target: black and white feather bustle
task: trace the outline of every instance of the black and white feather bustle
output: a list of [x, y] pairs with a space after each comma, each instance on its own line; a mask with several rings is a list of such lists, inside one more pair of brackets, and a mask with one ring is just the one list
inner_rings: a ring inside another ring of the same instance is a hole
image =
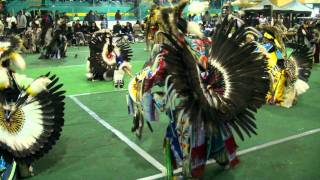
[[46, 78], [50, 79], [50, 83], [47, 84], [45, 89], [33, 96], [27, 93], [27, 88], [21, 88], [17, 83], [11, 74], [12, 85], [10, 88], [0, 91], [0, 154], [4, 155], [7, 158], [30, 163], [48, 153], [56, 143], [60, 136], [64, 122], [64, 107], [65, 91], [61, 90], [62, 84], [59, 84], [59, 79], [54, 75], [50, 76], [49, 73], [39, 78]]
[[117, 69], [117, 65], [115, 59], [114, 59], [109, 62], [106, 60], [107, 52], [110, 51], [114, 50], [117, 54], [117, 55], [121, 55], [124, 61], [129, 62], [131, 59], [132, 55], [132, 51], [130, 46], [128, 43], [121, 41], [116, 41], [115, 37], [109, 32], [101, 31], [103, 32], [97, 32], [93, 35], [89, 44], [90, 53], [90, 57], [88, 58], [89, 64], [89, 69], [95, 79], [99, 79], [102, 80], [107, 78], [105, 77], [113, 77], [114, 70]]
[[[249, 136], [254, 133], [256, 128], [254, 112], [265, 103], [265, 99], [269, 86], [267, 67], [262, 55], [254, 50], [258, 47], [255, 42], [244, 44], [245, 35], [255, 30], [242, 27], [233, 28], [237, 25], [236, 19], [224, 21], [212, 37], [213, 44], [210, 53], [208, 67], [202, 67], [188, 46], [182, 42], [178, 43], [178, 38], [169, 34], [165, 33], [165, 37], [169, 40], [170, 44], [164, 44], [163, 48], [167, 53], [164, 58], [166, 63], [167, 71], [170, 76], [168, 88], [170, 91], [166, 96], [176, 97], [178, 96], [188, 100], [182, 105], [183, 109], [180, 113], [180, 118], [187, 118], [193, 121], [204, 121], [210, 133], [219, 127], [226, 127], [222, 129], [230, 132], [233, 128], [242, 140], [244, 137], [243, 132]], [[201, 76], [204, 74], [209, 74], [205, 81]]]

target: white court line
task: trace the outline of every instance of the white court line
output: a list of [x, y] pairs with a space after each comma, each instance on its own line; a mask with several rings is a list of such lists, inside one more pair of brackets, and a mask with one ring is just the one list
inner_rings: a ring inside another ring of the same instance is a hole
[[74, 97], [69, 97], [78, 105], [91, 116], [102, 125], [109, 130], [114, 134], [121, 140], [125, 143], [132, 149], [135, 151], [142, 157], [149, 162], [149, 163], [162, 172], [165, 172], [166, 168], [159, 162], [155, 159], [149, 154], [133, 142], [129, 139], [122, 133], [118, 130], [113, 127], [108, 123], [91, 110], [86, 106], [79, 100], [76, 97], [72, 96]]
[[108, 93], [119, 92], [126, 91], [129, 89], [121, 89], [117, 90], [105, 91], [98, 92], [84, 93], [78, 94], [70, 95], [67, 97], [74, 97], [85, 96], [99, 94]]
[[[83, 66], [86, 67], [86, 66], [85, 62], [84, 64], [70, 65], [59, 65], [48, 67], [49, 66], [37, 67], [33, 67], [27, 69], [37, 69], [52, 68], [70, 68]], [[131, 60], [130, 63], [133, 64], [140, 62], [144, 62], [147, 60]]]
[[[264, 144], [259, 145], [246, 149], [242, 150], [237, 153], [239, 156], [243, 155], [262, 149], [272, 146], [290, 141], [296, 139], [310, 135], [315, 134], [320, 132], [320, 128], [315, 129], [311, 130], [295, 135], [294, 135], [284, 138], [277, 140], [272, 141]], [[162, 172], [162, 173], [146, 177], [138, 179], [139, 180], [154, 180], [158, 179], [163, 178], [166, 176], [165, 172]], [[177, 174], [182, 172], [182, 168], [179, 168], [174, 171], [174, 174]], [[213, 160], [209, 160], [206, 164], [213, 164], [217, 161]]]

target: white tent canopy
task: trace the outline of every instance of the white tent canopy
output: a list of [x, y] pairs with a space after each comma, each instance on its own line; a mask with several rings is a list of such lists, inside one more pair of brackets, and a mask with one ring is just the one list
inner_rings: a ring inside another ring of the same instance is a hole
[[264, 8], [264, 6], [269, 5], [271, 5], [274, 11], [275, 10], [282, 10], [284, 9], [277, 6], [268, 0], [263, 0], [263, 1], [255, 6], [248, 8], [243, 9], [244, 11], [257, 10], [263, 10]]
[[296, 0], [290, 3], [283, 7], [286, 9], [290, 11], [301, 12], [310, 12], [311, 14], [312, 10], [312, 9], [306, 6], [299, 2], [299, 1]]
[[245, 11], [256, 10], [263, 10], [265, 5], [271, 5], [274, 11], [286, 11], [303, 12], [312, 12], [312, 9], [304, 5], [298, 1], [296, 0], [282, 7], [279, 7], [274, 4], [268, 0], [263, 0], [262, 2], [255, 6], [248, 8], [242, 9]]

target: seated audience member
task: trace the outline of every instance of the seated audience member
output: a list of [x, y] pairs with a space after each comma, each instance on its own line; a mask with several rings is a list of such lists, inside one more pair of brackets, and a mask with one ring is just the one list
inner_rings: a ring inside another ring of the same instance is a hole
[[117, 21], [115, 25], [113, 27], [113, 33], [115, 34], [119, 34], [120, 33], [122, 28], [119, 21]]

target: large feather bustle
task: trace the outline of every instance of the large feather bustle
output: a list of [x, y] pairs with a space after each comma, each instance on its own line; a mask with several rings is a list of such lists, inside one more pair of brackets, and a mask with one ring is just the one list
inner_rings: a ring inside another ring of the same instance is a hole
[[108, 46], [111, 41], [110, 40], [111, 36], [113, 36], [110, 32], [106, 32], [102, 31], [94, 34], [89, 44], [90, 52], [90, 56], [88, 59], [88, 61], [90, 65], [89, 70], [90, 68], [90, 73], [87, 74], [87, 77], [90, 78], [98, 79], [102, 80], [109, 79], [105, 77], [113, 77], [114, 69], [118, 68], [116, 62], [116, 58], [115, 56], [121, 56], [121, 57], [125, 62], [129, 62], [130, 61], [132, 56], [132, 52], [131, 48], [129, 44], [125, 42], [118, 42], [120, 41], [114, 42], [112, 40], [112, 44], [114, 47], [114, 52], [112, 52], [114, 56], [111, 62], [106, 56], [108, 52]]
[[[172, 45], [164, 44], [163, 48], [169, 53], [165, 55], [165, 60], [167, 64], [168, 73], [173, 75], [172, 82], [174, 87], [179, 95], [188, 97], [191, 102], [185, 106], [185, 113], [190, 114], [190, 118], [194, 120], [203, 120], [209, 125], [209, 129], [213, 129], [217, 128], [218, 124], [224, 123], [228, 125], [225, 130], [230, 131], [229, 127], [235, 130], [239, 136], [243, 139], [242, 131], [249, 135], [255, 132], [256, 126], [254, 121], [255, 119], [253, 113], [265, 103], [265, 97], [269, 87], [267, 70], [263, 55], [254, 52], [257, 47], [256, 43], [243, 44], [245, 37], [249, 32], [246, 28], [240, 27], [230, 35], [232, 27], [238, 24], [233, 20], [229, 21], [225, 21], [212, 38], [213, 42], [209, 59], [212, 68], [217, 70], [224, 74], [222, 80], [226, 85], [224, 94], [222, 95], [211, 90], [204, 86], [200, 77], [201, 67], [195, 62], [198, 62], [186, 45], [184, 46], [177, 43], [176, 37], [168, 34], [165, 35]], [[202, 109], [202, 118], [196, 118], [198, 109]]]
[[[41, 77], [46, 77], [50, 79], [51, 83], [46, 86], [47, 91], [43, 91], [34, 97], [33, 98], [27, 97], [22, 94], [19, 95], [19, 88], [12, 92], [18, 92], [17, 94], [10, 93], [10, 96], [16, 96], [20, 109], [22, 110], [24, 119], [22, 128], [16, 134], [8, 133], [7, 131], [0, 128], [0, 152], [5, 158], [14, 159], [19, 162], [30, 163], [46, 154], [53, 146], [59, 138], [64, 122], [63, 116], [64, 116], [64, 91], [59, 90], [62, 86], [62, 84], [57, 84], [58, 80], [57, 76], [49, 76], [49, 73]], [[1, 104], [6, 104], [6, 101], [2, 100]], [[26, 90], [22, 89], [21, 94]], [[13, 86], [13, 88], [17, 88], [17, 86]], [[6, 99], [10, 97], [5, 96]], [[16, 99], [16, 98], [9, 98], [12, 99]]]

